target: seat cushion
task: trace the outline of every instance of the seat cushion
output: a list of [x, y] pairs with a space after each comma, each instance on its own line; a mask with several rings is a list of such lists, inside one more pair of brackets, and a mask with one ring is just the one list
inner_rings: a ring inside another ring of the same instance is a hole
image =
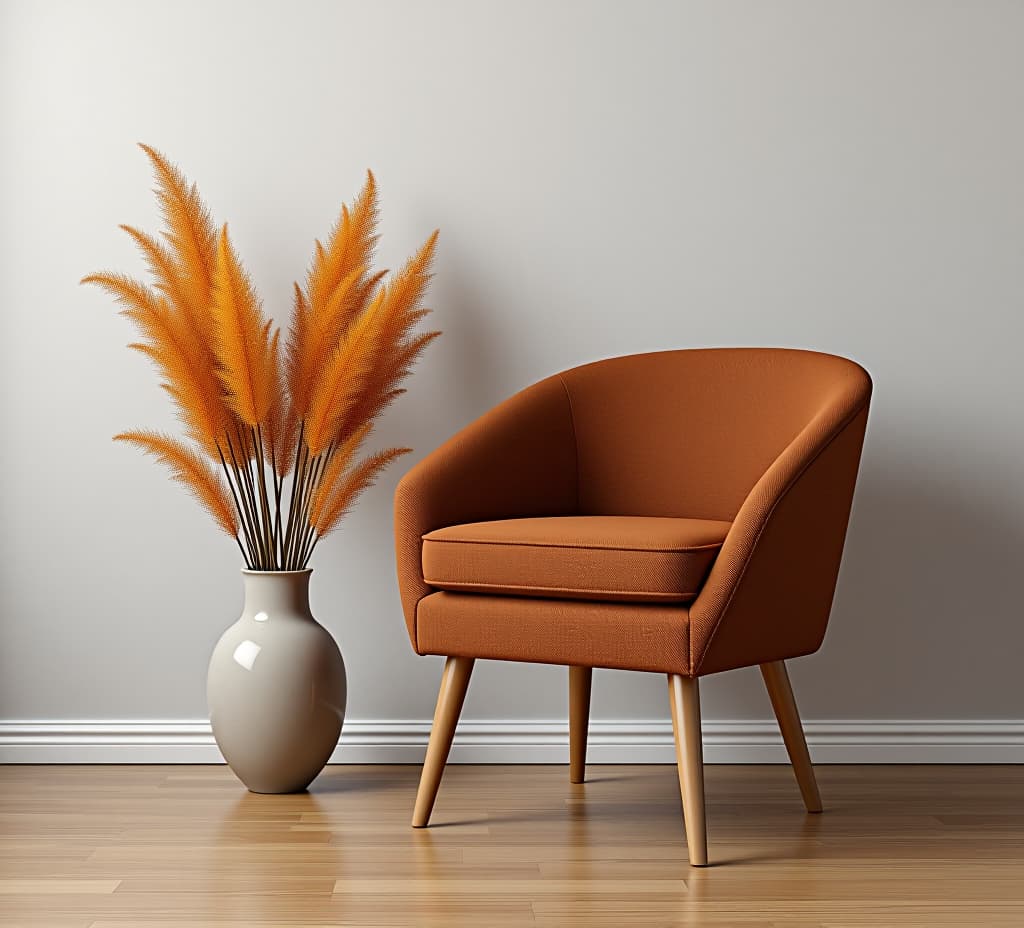
[[453, 525], [423, 535], [422, 561], [424, 581], [440, 590], [517, 596], [635, 602], [688, 602], [696, 596], [732, 523], [724, 521], [678, 518], [619, 516], [569, 516], [561, 517], [527, 518]]

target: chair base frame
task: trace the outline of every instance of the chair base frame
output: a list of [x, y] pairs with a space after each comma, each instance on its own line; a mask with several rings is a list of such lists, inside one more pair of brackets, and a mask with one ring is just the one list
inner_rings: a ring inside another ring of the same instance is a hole
[[[668, 686], [689, 860], [692, 866], [706, 866], [708, 862], [706, 829], [701, 722], [698, 678], [669, 673]], [[434, 719], [415, 803], [412, 825], [418, 828], [428, 826], [473, 669], [474, 658], [448, 657], [444, 667]], [[806, 741], [785, 663], [781, 660], [759, 665], [806, 808], [809, 813], [821, 813], [822, 805]], [[592, 675], [592, 668], [572, 666], [569, 670], [570, 782], [577, 784], [584, 782]]]

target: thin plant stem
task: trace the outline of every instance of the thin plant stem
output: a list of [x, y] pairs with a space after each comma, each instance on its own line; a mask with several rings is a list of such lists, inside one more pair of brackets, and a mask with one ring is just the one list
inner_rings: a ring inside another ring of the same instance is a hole
[[305, 493], [302, 500], [300, 512], [301, 518], [301, 529], [299, 533], [298, 556], [301, 570], [302, 551], [304, 551], [309, 533], [313, 530], [311, 514], [311, 507], [318, 489], [320, 481], [325, 465], [325, 455], [318, 455], [314, 462], [311, 474], [306, 482]]
[[290, 569], [289, 560], [293, 537], [293, 531], [296, 507], [297, 493], [300, 477], [300, 466], [304, 444], [304, 419], [300, 424], [299, 435], [297, 441], [295, 459], [292, 472], [292, 479], [286, 535], [284, 549], [285, 553], [284, 558], [286, 569]]
[[269, 498], [267, 490], [262, 431], [259, 425], [254, 428], [249, 428], [256, 446], [256, 461], [260, 495], [259, 500], [263, 517], [264, 534], [270, 561], [268, 569], [272, 570], [279, 569], [276, 562], [276, 544], [270, 511]]
[[247, 555], [237, 534], [232, 536], [236, 542], [239, 549], [243, 556], [243, 560], [245, 564], [247, 569], [251, 569], [251, 564]]
[[[254, 519], [254, 530], [259, 543], [261, 554], [260, 570], [270, 570], [270, 553], [267, 547], [265, 534], [260, 505], [257, 496], [256, 479], [253, 472], [255, 464], [255, 452], [252, 456], [246, 455], [243, 471], [250, 499], [250, 504]], [[240, 444], [244, 444], [241, 433], [239, 434]]]
[[[252, 521], [242, 479], [230, 435], [225, 433], [226, 438], [235, 478], [234, 485], [228, 476], [237, 507], [238, 506], [247, 543], [250, 549], [251, 557], [251, 566], [255, 568], [259, 560], [258, 549], [252, 527]], [[223, 462], [223, 451], [218, 447]], [[225, 471], [229, 470], [225, 461]], [[239, 490], [235, 494], [235, 484]]]
[[[304, 567], [311, 552], [309, 545], [316, 532], [312, 519], [312, 513], [307, 504], [305, 514], [306, 526], [301, 540], [299, 561], [300, 567]], [[313, 499], [320, 489], [327, 465], [334, 452], [333, 442], [324, 456], [321, 457], [319, 462], [321, 466], [315, 472], [313, 478], [313, 485], [310, 493], [309, 504]]]
[[[244, 466], [238, 465], [229, 436], [229, 448], [233, 460], [241, 476], [240, 488], [247, 499], [250, 528], [254, 539], [254, 543], [257, 553], [257, 569], [263, 570], [267, 559], [266, 553], [262, 541], [262, 535], [255, 497], [250, 466], [251, 462], [247, 459]], [[245, 443], [240, 433], [236, 436], [239, 440], [240, 452]]]
[[316, 536], [313, 540], [311, 545], [310, 545], [304, 561], [303, 562], [303, 566], [307, 564], [313, 553], [318, 543], [321, 539], [321, 536]]
[[309, 521], [309, 506], [316, 483], [316, 479], [322, 464], [322, 455], [317, 455], [312, 458], [306, 469], [299, 505], [295, 554], [297, 561], [297, 568], [299, 569], [298, 561], [301, 557], [301, 552]]
[[[316, 540], [310, 546], [310, 541], [316, 533], [315, 527], [310, 519], [306, 519], [309, 523], [304, 533], [300, 550], [300, 566], [304, 568], [310, 557], [315, 546]], [[332, 440], [324, 456], [323, 467], [314, 477], [313, 493], [319, 492], [327, 466], [332, 458], [339, 444], [339, 440]]]
[[293, 569], [293, 557], [296, 533], [298, 529], [297, 519], [303, 479], [308, 462], [306, 449], [302, 447], [298, 455], [296, 469], [293, 477], [293, 481], [287, 533], [286, 562], [289, 566], [288, 569]]
[[297, 557], [301, 548], [301, 542], [305, 526], [305, 517], [306, 499], [308, 495], [312, 476], [316, 469], [318, 458], [310, 456], [308, 448], [303, 451], [303, 459], [302, 478], [296, 503], [296, 519], [293, 530], [291, 557], [294, 569], [298, 569]]
[[242, 551], [247, 567], [251, 569], [255, 559], [251, 541], [249, 537], [247, 522], [232, 480], [230, 471], [226, 462], [219, 442], [215, 442], [216, 447], [236, 509], [239, 514], [241, 528], [249, 550], [248, 556], [239, 541], [239, 546]]
[[[259, 556], [258, 569], [264, 569], [267, 556], [262, 531], [252, 476], [251, 459], [247, 455], [240, 465], [240, 471], [242, 476], [245, 493], [247, 497], [251, 522], [251, 528]], [[240, 445], [244, 444], [240, 440]]]
[[275, 557], [277, 557], [282, 569], [284, 569], [284, 560], [281, 513], [281, 499], [284, 477], [278, 478], [276, 458], [276, 453], [272, 443], [270, 447], [271, 467], [271, 475], [273, 483], [275, 500], [275, 513], [274, 520], [277, 540], [275, 551]]

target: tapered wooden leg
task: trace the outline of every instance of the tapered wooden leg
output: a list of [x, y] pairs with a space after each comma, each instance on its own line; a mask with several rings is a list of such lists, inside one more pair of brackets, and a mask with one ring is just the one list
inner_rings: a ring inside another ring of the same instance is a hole
[[814, 772], [786, 667], [782, 660], [760, 665], [763, 676], [807, 811], [813, 813], [819, 813], [823, 810]]
[[592, 668], [580, 666], [569, 666], [569, 687], [570, 691], [569, 710], [570, 766], [570, 782], [574, 784], [584, 783], [591, 694]]
[[702, 742], [698, 679], [669, 673], [668, 682], [684, 820], [690, 864], [694, 866], [707, 866], [707, 859]]
[[416, 799], [412, 825], [418, 828], [427, 826], [436, 797], [467, 690], [474, 663], [472, 658], [448, 657], [443, 672], [435, 714]]

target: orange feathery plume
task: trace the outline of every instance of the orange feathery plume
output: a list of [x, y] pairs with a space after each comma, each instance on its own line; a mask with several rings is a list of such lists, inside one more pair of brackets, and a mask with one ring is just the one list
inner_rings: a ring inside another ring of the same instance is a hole
[[194, 184], [189, 184], [179, 169], [152, 147], [139, 143], [155, 170], [157, 186], [156, 193], [166, 225], [164, 235], [167, 245], [129, 225], [121, 226], [141, 251], [153, 276], [156, 289], [165, 295], [175, 312], [179, 314], [188, 338], [183, 344], [190, 356], [190, 367], [201, 372], [209, 404], [220, 406], [218, 416], [226, 425], [238, 421], [221, 394], [213, 342], [213, 322], [210, 310], [216, 255], [216, 233], [209, 213]]
[[293, 462], [295, 436], [293, 423], [289, 420], [281, 369], [280, 336], [280, 329], [275, 329], [269, 347], [269, 362], [271, 366], [272, 402], [264, 434], [268, 455], [278, 476], [283, 478], [290, 472]]
[[90, 275], [82, 279], [83, 283], [95, 284], [112, 294], [123, 307], [121, 314], [134, 321], [145, 341], [129, 346], [147, 355], [155, 363], [165, 379], [163, 386], [176, 402], [179, 414], [190, 436], [213, 456], [217, 457], [217, 442], [225, 424], [225, 411], [219, 395], [219, 386], [211, 369], [196, 360], [190, 334], [181, 317], [173, 313], [167, 302], [143, 284], [124, 275], [109, 273]]
[[340, 521], [349, 511], [360, 494], [374, 483], [380, 472], [394, 460], [412, 450], [408, 448], [391, 448], [377, 453], [366, 459], [349, 472], [346, 477], [337, 487], [312, 523], [318, 536], [322, 538], [335, 529]]
[[150, 159], [156, 174], [157, 184], [156, 192], [167, 227], [164, 234], [175, 257], [178, 272], [188, 307], [199, 330], [209, 334], [209, 307], [216, 261], [216, 232], [208, 210], [199, 195], [197, 187], [189, 184], [182, 173], [159, 152], [148, 145], [140, 143], [140, 147]]
[[410, 335], [411, 329], [428, 314], [429, 310], [417, 307], [432, 276], [431, 270], [438, 234], [436, 230], [416, 254], [385, 288], [379, 338], [373, 369], [358, 400], [350, 410], [346, 422], [342, 422], [340, 436], [344, 437], [361, 422], [374, 419], [404, 391], [396, 389], [425, 349], [441, 332], [429, 332], [414, 338]]
[[435, 230], [417, 252], [387, 286], [389, 300], [394, 306], [393, 312], [404, 317], [415, 312], [432, 275], [431, 270], [440, 230]]
[[340, 283], [356, 268], [367, 268], [371, 264], [377, 240], [375, 231], [378, 214], [377, 190], [374, 175], [368, 171], [365, 185], [354, 203], [351, 211], [344, 205], [325, 247], [317, 244], [314, 260], [307, 278], [307, 295], [315, 313], [328, 303]]
[[245, 424], [253, 428], [266, 422], [274, 400], [274, 377], [275, 365], [270, 351], [269, 330], [270, 322], [264, 320], [260, 301], [230, 242], [226, 223], [222, 228], [218, 241], [212, 310], [216, 353], [220, 363], [219, 376], [226, 391], [228, 404]]
[[173, 479], [185, 486], [213, 517], [222, 530], [232, 536], [237, 536], [238, 530], [237, 517], [226, 487], [218, 477], [194, 451], [175, 439], [155, 432], [131, 431], [116, 435], [115, 440], [130, 443], [153, 455], [171, 469]]
[[[331, 531], [384, 467], [409, 449], [393, 448], [354, 463], [376, 417], [402, 392], [400, 383], [437, 332], [413, 333], [429, 310], [419, 307], [428, 282], [437, 239], [436, 231], [400, 272], [384, 282], [386, 272], [372, 273], [378, 210], [376, 180], [371, 172], [351, 208], [344, 206], [325, 243], [317, 242], [304, 287], [295, 284], [293, 318], [282, 353], [281, 329], [274, 329], [230, 240], [226, 224], [218, 233], [196, 187], [159, 151], [142, 144], [156, 174], [156, 194], [166, 223], [162, 240], [128, 225], [121, 226], [140, 250], [152, 278], [152, 287], [124, 275], [98, 272], [83, 279], [110, 292], [142, 334], [139, 342], [130, 346], [154, 361], [195, 449], [159, 433], [134, 431], [115, 436], [159, 458], [238, 542], [247, 566], [265, 571], [304, 567], [318, 538]], [[224, 479], [211, 469], [199, 452], [213, 456], [224, 470]], [[290, 492], [284, 490], [287, 475], [293, 474]]]
[[382, 310], [385, 292], [381, 291], [373, 302], [355, 322], [341, 345], [337, 348], [317, 384], [311, 400], [309, 413], [305, 423], [305, 442], [311, 454], [315, 456], [323, 452], [337, 435], [339, 422], [344, 422], [353, 406], [357, 403], [372, 373], [380, 340], [380, 332], [384, 317]]
[[[297, 421], [308, 413], [317, 378], [327, 366], [339, 342], [353, 322], [365, 308], [372, 292], [366, 277], [377, 239], [375, 228], [378, 214], [376, 186], [372, 172], [368, 172], [367, 180], [351, 211], [344, 205], [325, 247], [318, 240], [304, 293], [296, 286], [296, 321], [288, 345], [288, 369], [293, 418]], [[375, 283], [380, 274], [371, 279]]]
[[[410, 374], [414, 365], [428, 345], [441, 335], [441, 331], [431, 331], [401, 343], [384, 358], [374, 376], [373, 381], [359, 402], [352, 410], [350, 417], [352, 423], [376, 419], [400, 396], [407, 391], [397, 386], [404, 378]], [[342, 438], [349, 432], [347, 427], [341, 431]]]
[[[290, 346], [290, 368], [291, 406], [296, 421], [305, 417], [308, 412], [317, 381], [326, 367], [344, 332], [339, 335], [336, 310], [345, 305], [347, 313], [356, 298], [357, 287], [365, 272], [365, 267], [356, 269], [340, 282], [328, 304], [315, 309], [300, 290], [296, 300], [296, 321]], [[302, 346], [297, 347], [301, 338]]]
[[119, 227], [130, 236], [146, 260], [147, 267], [154, 280], [154, 287], [164, 295], [175, 309], [190, 323], [197, 342], [202, 342], [203, 333], [195, 324], [195, 319], [189, 303], [190, 296], [188, 282], [182, 279], [181, 271], [175, 257], [168, 248], [149, 235], [130, 225], [123, 224]]
[[308, 407], [312, 379], [308, 367], [306, 344], [309, 336], [309, 306], [304, 292], [296, 281], [293, 285], [294, 292], [291, 325], [285, 348], [285, 362], [284, 375], [287, 388], [287, 406], [285, 413], [284, 430], [290, 434], [295, 432]]
[[310, 520], [315, 525], [322, 515], [343, 476], [348, 470], [352, 460], [373, 428], [373, 422], [366, 422], [349, 437], [331, 456], [312, 498], [310, 513]]
[[397, 396], [395, 385], [406, 374], [418, 355], [434, 336], [429, 333], [419, 345], [404, 342], [408, 331], [426, 313], [417, 306], [427, 286], [438, 234], [434, 232], [417, 253], [393, 280], [380, 288], [372, 303], [355, 322], [342, 345], [336, 350], [314, 390], [306, 427], [306, 442], [312, 455], [318, 454], [337, 438], [349, 435], [365, 421], [373, 418]]

